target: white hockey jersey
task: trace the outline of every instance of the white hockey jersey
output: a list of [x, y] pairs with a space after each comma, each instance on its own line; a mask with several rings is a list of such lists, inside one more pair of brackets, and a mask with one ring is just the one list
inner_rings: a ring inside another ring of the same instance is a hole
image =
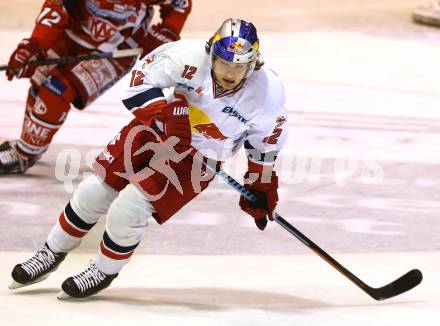
[[223, 162], [236, 152], [244, 144], [250, 159], [256, 163], [262, 164], [267, 163], [272, 164], [287, 139], [287, 116], [285, 106], [285, 97], [283, 84], [277, 75], [270, 70], [264, 67], [252, 73], [239, 89], [233, 90], [216, 97], [214, 93], [216, 85], [211, 75], [211, 64], [210, 55], [205, 52], [205, 42], [200, 40], [181, 40], [176, 42], [165, 44], [154, 51], [138, 62], [132, 71], [132, 80], [123, 95], [123, 103], [136, 117], [140, 110], [147, 110], [166, 98], [163, 89], [174, 88], [174, 94], [184, 95], [189, 105], [189, 113], [192, 131], [192, 146], [209, 158]]

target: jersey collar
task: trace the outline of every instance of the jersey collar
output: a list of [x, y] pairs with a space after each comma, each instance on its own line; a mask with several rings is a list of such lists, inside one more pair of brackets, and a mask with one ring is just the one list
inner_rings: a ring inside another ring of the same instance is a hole
[[242, 80], [234, 89], [228, 90], [224, 89], [215, 79], [214, 75], [211, 70], [212, 84], [213, 94], [214, 98], [218, 98], [230, 95], [235, 93], [239, 91], [242, 87], [245, 81], [245, 79]]

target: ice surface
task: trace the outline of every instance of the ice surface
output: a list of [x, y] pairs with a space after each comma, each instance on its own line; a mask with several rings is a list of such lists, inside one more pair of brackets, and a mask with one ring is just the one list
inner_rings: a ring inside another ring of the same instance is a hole
[[[120, 103], [120, 83], [83, 112], [72, 110], [47, 154], [27, 175], [0, 177], [0, 230], [1, 288], [0, 293], [1, 325], [22, 325], [25, 321], [37, 325], [58, 324], [73, 325], [103, 322], [112, 326], [143, 323], [173, 325], [413, 325], [417, 323], [436, 325], [440, 319], [439, 249], [440, 175], [440, 77], [438, 70], [440, 30], [414, 26], [401, 12], [417, 1], [360, 1], [357, 26], [340, 11], [350, 2], [343, 1], [322, 28], [304, 20], [279, 34], [272, 25], [260, 35], [264, 59], [285, 81], [290, 132], [289, 142], [279, 159], [280, 191], [279, 213], [311, 238], [345, 266], [371, 286], [382, 286], [413, 268], [420, 268], [426, 277], [421, 285], [409, 293], [384, 302], [375, 302], [277, 225], [271, 223], [263, 233], [238, 209], [238, 196], [222, 182], [217, 182], [164, 225], [159, 226], [152, 221], [132, 261], [108, 290], [84, 303], [57, 302], [55, 296], [63, 279], [81, 270], [94, 255], [105, 223], [104, 218], [54, 275], [43, 283], [11, 293], [7, 289], [11, 268], [41, 244], [79, 181], [91, 171], [88, 163], [131, 117]], [[27, 81], [8, 82], [0, 76], [0, 138], [9, 139], [19, 136]], [[5, 62], [15, 44], [27, 31], [0, 31], [2, 41], [1, 62]], [[224, 170], [240, 179], [244, 169], [244, 157], [242, 153], [228, 163]], [[286, 7], [296, 18], [295, 5], [309, 15], [320, 2], [289, 1]], [[72, 177], [63, 177], [59, 168], [67, 156], [73, 160], [66, 173]], [[390, 15], [390, 26], [378, 25], [379, 13]], [[203, 33], [187, 31], [185, 37], [205, 37]], [[335, 23], [338, 14], [346, 24], [346, 29]]]

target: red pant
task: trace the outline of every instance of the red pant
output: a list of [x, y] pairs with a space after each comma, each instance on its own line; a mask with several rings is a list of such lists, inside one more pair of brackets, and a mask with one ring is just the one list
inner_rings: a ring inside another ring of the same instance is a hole
[[[105, 150], [97, 157], [94, 167], [96, 172], [109, 185], [119, 192], [129, 183], [134, 184], [145, 193], [146, 199], [150, 201], [156, 212], [153, 216], [161, 225], [205, 189], [215, 175], [206, 172], [201, 163], [202, 157], [200, 153], [196, 153], [195, 159], [193, 154], [187, 153], [179, 154], [174, 151], [167, 137], [157, 129], [145, 126], [135, 119], [125, 126], [120, 132], [107, 146]], [[218, 167], [221, 163], [215, 162], [208, 162]]]

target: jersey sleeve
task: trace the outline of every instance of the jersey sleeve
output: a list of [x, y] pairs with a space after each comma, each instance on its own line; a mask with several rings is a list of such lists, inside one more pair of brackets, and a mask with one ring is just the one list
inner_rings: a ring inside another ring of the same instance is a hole
[[170, 29], [178, 35], [180, 35], [186, 20], [191, 11], [192, 5], [192, 0], [167, 0], [161, 5], [160, 10], [160, 16], [162, 20], [161, 25]]
[[280, 80], [276, 80], [267, 92], [264, 103], [261, 108], [261, 114], [252, 122], [247, 134], [244, 145], [249, 161], [259, 165], [273, 165], [279, 153], [285, 144], [288, 136], [287, 117], [287, 112], [285, 106], [285, 99], [284, 88]]
[[34, 40], [36, 40], [40, 47], [47, 50], [56, 42], [62, 32], [65, 30], [69, 23], [69, 16], [65, 8], [62, 0], [46, 0], [43, 5], [39, 15], [36, 19], [34, 29], [31, 36]]
[[179, 74], [179, 66], [170, 53], [173, 47], [171, 44], [165, 44], [154, 51], [137, 63], [131, 72], [130, 80], [123, 93], [123, 103], [126, 108], [145, 124], [149, 124], [161, 111], [163, 106], [167, 104], [163, 89], [174, 87]]

